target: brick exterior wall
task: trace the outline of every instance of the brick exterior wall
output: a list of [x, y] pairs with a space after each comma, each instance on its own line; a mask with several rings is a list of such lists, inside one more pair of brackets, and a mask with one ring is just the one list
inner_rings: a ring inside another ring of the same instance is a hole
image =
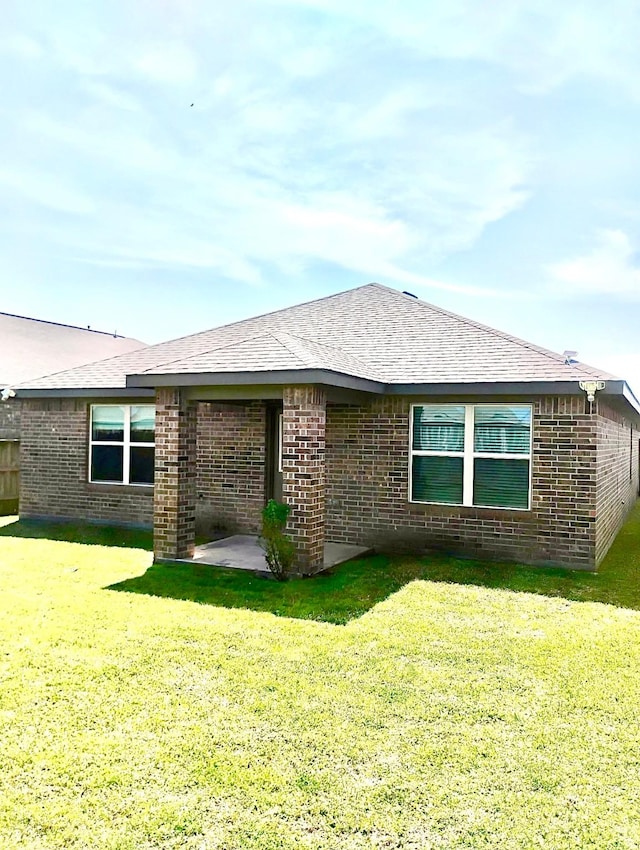
[[597, 400], [596, 426], [597, 430], [596, 523], [596, 561], [599, 563], [608, 550], [625, 518], [637, 499], [639, 487], [639, 445], [640, 433], [638, 425], [610, 407], [601, 398]]
[[283, 501], [292, 506], [287, 529], [297, 546], [297, 560], [299, 568], [306, 573], [312, 573], [322, 569], [324, 556], [325, 528], [325, 455], [326, 401], [323, 389], [312, 386], [285, 387], [283, 395]]
[[[22, 495], [21, 515], [25, 517], [43, 517], [93, 520], [151, 526], [153, 522], [153, 492], [146, 488], [88, 483], [89, 401], [78, 399], [60, 400], [25, 400], [25, 444], [22, 450], [22, 463], [27, 465], [27, 472], [21, 485]], [[220, 531], [256, 533], [259, 527], [261, 510], [264, 504], [264, 462], [265, 406], [261, 401], [240, 406], [200, 403], [197, 412], [197, 522], [203, 535]]]
[[[366, 405], [325, 405], [323, 393], [314, 387], [289, 387], [284, 392], [284, 499], [293, 505], [289, 529], [306, 558], [301, 566], [311, 572], [320, 566], [323, 540], [357, 543], [391, 551], [422, 551], [433, 548], [481, 557], [593, 569], [606, 552], [638, 493], [638, 421], [631, 423], [599, 397], [590, 415], [584, 396], [517, 399], [533, 404], [532, 511], [522, 511], [412, 504], [408, 503], [409, 431], [410, 404], [438, 400], [402, 397], [376, 398]], [[190, 539], [194, 515], [205, 534], [215, 530], [256, 532], [265, 498], [265, 404], [257, 401], [235, 406], [200, 402], [196, 409], [164, 391], [158, 402], [158, 438], [188, 419], [188, 428], [169, 450], [167, 473], [182, 491], [175, 504], [165, 506], [172, 517], [181, 513], [179, 534], [166, 545], [176, 551]], [[87, 400], [24, 400], [23, 405], [21, 515], [152, 525], [154, 493], [148, 488], [87, 483], [89, 417]], [[197, 462], [187, 463], [191, 475], [177, 479], [176, 458], [191, 458], [197, 451]], [[473, 398], [440, 400], [473, 403]], [[168, 485], [160, 501], [169, 499]]]
[[589, 569], [595, 569], [595, 522], [596, 518], [595, 485], [597, 466], [596, 435], [593, 418], [589, 413], [584, 396], [544, 397], [535, 401], [533, 407], [532, 507], [531, 516], [536, 536], [525, 544], [531, 548], [517, 559], [526, 563], [557, 564]]
[[4, 402], [0, 401], [0, 440], [10, 440], [19, 439], [20, 434], [21, 405], [20, 401], [14, 398]]
[[197, 487], [196, 520], [198, 532], [203, 534], [230, 533], [258, 533], [261, 513], [265, 500], [265, 450], [266, 408], [264, 402], [257, 401], [241, 405], [229, 405], [213, 403], [199, 403], [197, 415]]
[[[88, 482], [89, 401], [85, 399], [41, 399], [37, 400], [24, 400], [21, 431], [21, 471], [20, 516], [24, 518], [46, 518], [97, 521], [116, 524], [151, 525], [153, 514], [153, 487], [94, 484]], [[129, 399], [120, 403], [136, 403]]]
[[195, 535], [196, 475], [196, 404], [188, 401], [179, 389], [161, 388], [156, 391], [156, 434], [154, 504], [154, 554], [157, 559], [189, 558], [193, 556]]
[[[414, 504], [408, 503], [409, 435], [410, 403], [448, 401], [452, 399], [378, 398], [367, 406], [329, 406], [327, 420], [327, 540], [358, 543], [390, 551], [422, 551], [433, 548], [474, 556], [512, 560], [536, 564], [562, 564], [590, 570], [595, 567], [596, 466], [597, 460], [595, 423], [585, 412], [584, 397], [518, 399], [533, 404], [532, 510], [527, 511]], [[478, 400], [467, 398], [453, 401], [471, 403]]]

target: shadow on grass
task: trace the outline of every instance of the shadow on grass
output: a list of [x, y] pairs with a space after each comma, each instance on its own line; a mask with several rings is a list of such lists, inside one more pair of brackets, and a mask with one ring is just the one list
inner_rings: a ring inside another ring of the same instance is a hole
[[[529, 567], [513, 564], [473, 560], [442, 554], [418, 557], [389, 557], [377, 555], [351, 561], [311, 578], [295, 578], [283, 584], [248, 572], [198, 564], [154, 564], [142, 575], [110, 586], [105, 589], [152, 595], [231, 608], [244, 608], [284, 616], [342, 624], [360, 616], [411, 581], [422, 580], [480, 586], [564, 598], [576, 601], [595, 601], [640, 610], [640, 501], [635, 507], [600, 567], [598, 573]], [[12, 521], [0, 524], [0, 536], [48, 539], [80, 543], [152, 550], [152, 535], [150, 531], [81, 524]]]
[[141, 576], [113, 585], [109, 589], [167, 597], [226, 607], [265, 611], [278, 615], [342, 624], [361, 615], [411, 581], [422, 580], [480, 586], [568, 599], [575, 601], [594, 601], [640, 610], [640, 503], [638, 503], [596, 574], [557, 568], [538, 568], [506, 563], [481, 561], [440, 554], [423, 557], [389, 557], [378, 555], [348, 562], [312, 578], [296, 578], [282, 584], [247, 572], [194, 564], [154, 564]]
[[631, 609], [640, 610], [640, 502], [638, 500], [606, 556], [599, 566], [597, 573], [559, 568], [541, 568], [505, 563], [490, 562], [441, 556], [422, 560], [422, 574], [418, 577], [432, 581], [441, 581], [537, 594], [552, 597], [559, 597], [574, 601], [593, 601]]
[[83, 523], [55, 522], [32, 520], [20, 520], [16, 518], [3, 518], [0, 527], [0, 537], [42, 539], [93, 545], [134, 548], [153, 551], [153, 537], [151, 529], [122, 528], [106, 525]]
[[309, 619], [336, 624], [343, 624], [361, 615], [407, 582], [398, 581], [390, 567], [390, 559], [383, 556], [373, 556], [346, 563], [310, 578], [292, 578], [285, 582], [278, 582], [271, 578], [248, 571], [198, 564], [172, 563], [152, 564], [143, 575], [109, 586], [105, 589], [146, 594], [230, 608], [241, 608], [301, 619]]

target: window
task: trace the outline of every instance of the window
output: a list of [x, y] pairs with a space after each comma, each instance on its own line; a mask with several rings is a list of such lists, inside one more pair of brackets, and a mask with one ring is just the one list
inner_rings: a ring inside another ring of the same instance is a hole
[[499, 508], [530, 509], [531, 423], [531, 407], [527, 405], [444, 405], [430, 404], [412, 406], [410, 474], [410, 501], [417, 502]]
[[89, 478], [90, 482], [144, 485], [152, 485], [154, 477], [155, 429], [155, 408], [151, 405], [91, 405], [91, 423], [89, 463], [90, 467]]

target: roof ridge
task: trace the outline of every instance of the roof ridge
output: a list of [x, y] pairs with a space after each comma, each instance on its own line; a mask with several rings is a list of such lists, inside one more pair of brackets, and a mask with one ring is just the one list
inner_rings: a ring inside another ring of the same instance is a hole
[[16, 314], [0, 311], [0, 316], [5, 316], [34, 322], [83, 331], [89, 333], [104, 335], [112, 338], [125, 339], [135, 339], [131, 337], [127, 337], [116, 332], [110, 332], [93, 329], [89, 327], [76, 326], [70, 324]]
[[347, 289], [334, 293], [316, 298], [310, 299], [301, 303], [279, 308], [268, 312], [216, 326], [168, 340], [164, 340], [149, 346], [151, 348], [158, 346], [167, 344], [169, 342], [173, 343], [211, 333], [213, 331], [221, 331], [245, 323], [287, 312], [315, 303], [328, 300], [374, 286], [380, 286], [382, 285], [370, 282], [359, 286]]
[[515, 343], [526, 349], [540, 353], [556, 362], [575, 367], [577, 371], [583, 371], [586, 377], [592, 377], [591, 371], [603, 372], [598, 368], [577, 360], [568, 365], [561, 354], [527, 341], [508, 333], [492, 327], [433, 304], [422, 299], [398, 290], [376, 282], [371, 285], [395, 294], [416, 303], [422, 307], [432, 310], [455, 319], [473, 327], [490, 333], [495, 336]]
[[[338, 346], [303, 337], [297, 334], [293, 334], [288, 331], [285, 331], [286, 334], [294, 339], [336, 352], [338, 352], [344, 356], [359, 363], [364, 367], [373, 372], [377, 373], [376, 368], [369, 363], [358, 356]], [[382, 375], [379, 380], [383, 380]], [[377, 284], [368, 284], [372, 286]]]
[[[220, 350], [242, 344], [249, 341], [267, 336], [274, 336], [270, 331], [264, 331], [261, 333], [248, 334], [244, 337], [227, 342], [189, 355], [176, 358], [152, 365], [140, 372], [133, 372], [130, 374], [144, 374], [160, 367], [170, 365], [173, 363], [183, 362]], [[174, 342], [174, 339], [169, 342]]]
[[[298, 339], [303, 342], [305, 342], [304, 338], [297, 337], [289, 332], [277, 329], [269, 334], [276, 339], [282, 345], [286, 348], [289, 353], [303, 361], [308, 368], [313, 368], [313, 363], [308, 356], [301, 355], [299, 351], [293, 350], [289, 344], [281, 339], [281, 336], [287, 337], [291, 339]], [[302, 346], [305, 355], [310, 354], [306, 350], [305, 346]]]

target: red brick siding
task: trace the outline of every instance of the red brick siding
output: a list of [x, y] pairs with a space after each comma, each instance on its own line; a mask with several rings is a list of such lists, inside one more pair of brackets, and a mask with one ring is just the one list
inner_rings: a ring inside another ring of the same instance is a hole
[[21, 476], [20, 515], [25, 518], [32, 517], [59, 518], [145, 525], [151, 525], [153, 513], [153, 488], [146, 487], [94, 484], [88, 483], [88, 458], [89, 402], [79, 399], [43, 399], [39, 400], [24, 400], [21, 430]]
[[596, 524], [596, 561], [600, 562], [608, 550], [625, 518], [637, 499], [639, 485], [638, 476], [639, 471], [638, 442], [640, 435], [637, 425], [608, 406], [602, 399], [598, 399], [596, 421], [597, 433]]
[[156, 391], [156, 436], [154, 502], [154, 554], [157, 559], [190, 558], [193, 554], [195, 533], [196, 471], [196, 405], [187, 400], [181, 390], [172, 388], [161, 388]]
[[[30, 400], [23, 402], [27, 407], [25, 418], [25, 442], [21, 460], [28, 468], [22, 483], [22, 515], [96, 520], [153, 525], [153, 494], [152, 489], [88, 483], [88, 451], [89, 403], [84, 400]], [[197, 406], [197, 519], [203, 532], [221, 528], [237, 531], [254, 532], [258, 530], [264, 499], [265, 406], [261, 401], [240, 407], [202, 403]]]
[[546, 397], [535, 400], [533, 426], [532, 509], [532, 517], [536, 530], [536, 540], [531, 542], [532, 554], [521, 560], [581, 567], [595, 568], [595, 522], [596, 441], [593, 417], [587, 411], [584, 396]]
[[592, 570], [595, 565], [595, 481], [596, 448], [594, 424], [586, 413], [583, 397], [528, 399], [534, 409], [532, 479], [533, 488], [532, 511], [519, 511], [411, 504], [408, 500], [409, 432], [410, 403], [421, 403], [419, 398], [381, 398], [364, 407], [329, 406], [327, 414], [327, 540], [353, 542], [394, 550], [418, 550], [437, 547], [463, 554], [516, 560], [529, 563], [558, 563]]
[[[285, 390], [285, 497], [293, 506], [290, 531], [317, 563], [322, 535], [323, 480], [326, 475], [326, 539], [338, 542], [357, 542], [386, 549], [423, 550], [434, 546], [461, 553], [533, 563], [555, 563], [590, 569], [603, 557], [634, 500], [638, 489], [638, 430], [599, 400], [595, 414], [586, 414], [584, 396], [531, 398], [534, 414], [531, 512], [412, 504], [408, 503], [409, 409], [415, 398], [377, 398], [365, 406], [329, 405], [326, 410], [326, 474], [323, 460], [324, 408], [322, 394], [312, 387]], [[88, 404], [86, 400], [25, 400], [23, 424], [21, 515], [152, 524], [153, 492], [143, 488], [87, 484]], [[253, 401], [242, 406], [199, 403], [197, 429], [196, 514], [205, 531], [222, 526], [230, 530], [257, 531], [264, 499], [265, 404]]]
[[283, 400], [283, 500], [292, 507], [287, 528], [297, 546], [297, 561], [301, 570], [306, 573], [316, 572], [323, 567], [325, 534], [325, 449], [326, 403], [324, 391], [320, 388], [312, 386], [284, 387]]
[[264, 402], [252, 402], [241, 406], [209, 403], [199, 403], [198, 408], [197, 433], [197, 489], [196, 516], [199, 531], [206, 533], [221, 530], [236, 532], [254, 533], [258, 531], [265, 498], [265, 458], [266, 408]]

